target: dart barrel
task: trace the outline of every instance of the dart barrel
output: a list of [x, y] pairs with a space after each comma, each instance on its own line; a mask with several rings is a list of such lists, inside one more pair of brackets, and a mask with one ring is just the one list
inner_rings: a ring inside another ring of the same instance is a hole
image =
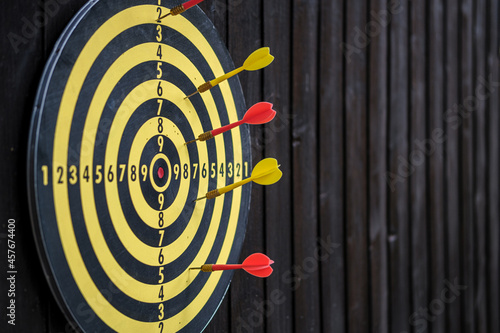
[[213, 264], [206, 264], [202, 266], [201, 267], [201, 271], [204, 272], [213, 272]]
[[170, 14], [174, 16], [180, 14], [184, 12], [185, 10], [184, 6], [181, 4], [182, 5], [175, 6], [175, 7], [171, 9]]
[[213, 199], [221, 195], [218, 189], [210, 191], [206, 194], [206, 198], [210, 200], [211, 199]]
[[202, 93], [207, 91], [211, 89], [212, 87], [213, 89], [213, 86], [209, 80], [208, 82], [206, 82], [198, 87], [198, 89], [197, 89], [199, 93]]
[[199, 135], [198, 138], [199, 141], [206, 141], [210, 139], [214, 138], [214, 137], [211, 131], [209, 131]]

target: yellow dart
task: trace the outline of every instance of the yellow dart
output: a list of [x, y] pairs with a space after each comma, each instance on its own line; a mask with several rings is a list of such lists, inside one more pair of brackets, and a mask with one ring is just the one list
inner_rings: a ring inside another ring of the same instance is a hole
[[263, 185], [270, 185], [275, 183], [280, 180], [282, 176], [282, 172], [279, 167], [277, 160], [273, 158], [266, 158], [258, 163], [254, 168], [250, 177], [233, 184], [209, 192], [204, 196], [195, 200], [196, 201], [203, 199], [213, 199], [234, 189], [238, 187], [253, 181], [258, 184]]
[[273, 62], [274, 58], [270, 53], [270, 47], [264, 47], [255, 51], [247, 58], [242, 66], [232, 71], [210, 81], [208, 81], [199, 86], [197, 91], [185, 97], [185, 99], [191, 97], [197, 93], [202, 93], [212, 88], [220, 83], [245, 70], [250, 71], [255, 71], [263, 68], [267, 66]]

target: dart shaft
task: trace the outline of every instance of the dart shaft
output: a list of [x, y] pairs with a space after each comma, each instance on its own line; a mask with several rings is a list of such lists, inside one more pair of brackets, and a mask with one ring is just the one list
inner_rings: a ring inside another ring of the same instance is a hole
[[209, 199], [207, 200], [213, 199], [234, 189], [245, 184], [249, 183], [253, 179], [251, 177], [246, 179], [245, 179], [236, 183], [229, 185], [219, 189], [214, 190], [209, 192], [203, 197], [200, 197], [194, 201], [198, 201], [204, 199]]
[[244, 122], [245, 121], [241, 120], [233, 123], [211, 131], [212, 136], [215, 136], [219, 134], [223, 133], [232, 129], [243, 124]]
[[219, 77], [214, 79], [214, 80], [209, 81], [213, 87], [224, 81], [236, 75], [244, 70], [244, 67], [240, 67]]
[[252, 181], [252, 177], [251, 177], [249, 178], [248, 178], [230, 185], [224, 187], [219, 189], [218, 190], [219, 193], [222, 194], [226, 193], [238, 187], [246, 184]]
[[191, 0], [186, 2], [181, 6], [183, 6], [185, 10], [186, 10], [198, 4], [204, 0]]
[[266, 268], [270, 265], [268, 262], [267, 264], [257, 265], [232, 264], [206, 264], [204, 265], [200, 268], [199, 269], [204, 272], [222, 271], [229, 270], [244, 269], [247, 271], [252, 271], [261, 270]]
[[215, 264], [211, 266], [213, 271], [229, 270], [242, 269], [244, 265], [240, 264], [229, 264], [219, 265]]

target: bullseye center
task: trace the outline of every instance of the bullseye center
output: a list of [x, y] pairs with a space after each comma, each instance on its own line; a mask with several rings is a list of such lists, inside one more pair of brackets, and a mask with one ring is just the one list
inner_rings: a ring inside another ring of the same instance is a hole
[[158, 177], [161, 179], [163, 179], [164, 175], [164, 169], [161, 167], [159, 167], [157, 173]]
[[171, 171], [172, 171], [170, 162], [166, 155], [161, 153], [155, 155], [151, 161], [149, 169], [149, 175], [151, 184], [156, 192], [164, 192], [169, 185], [171, 178]]

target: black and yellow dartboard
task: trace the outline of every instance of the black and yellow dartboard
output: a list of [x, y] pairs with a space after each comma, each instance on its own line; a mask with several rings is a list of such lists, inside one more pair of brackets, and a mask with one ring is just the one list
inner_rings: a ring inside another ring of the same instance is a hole
[[90, 2], [77, 14], [59, 39], [45, 69], [39, 89], [31, 125], [28, 173], [31, 213], [41, 259], [53, 293], [69, 319], [87, 332], [121, 331], [142, 332], [201, 331], [206, 327], [226, 293], [232, 276], [231, 272], [207, 274], [188, 268], [210, 263], [237, 262], [245, 233], [250, 197], [250, 186], [239, 188], [215, 200], [193, 201], [209, 191], [248, 177], [251, 169], [249, 128], [236, 128], [209, 141], [186, 146], [184, 142], [195, 139], [198, 134], [241, 119], [246, 107], [238, 78], [231, 78], [205, 93], [184, 99], [201, 84], [235, 68], [211, 21], [196, 7], [179, 15], [156, 20], [180, 3], [172, 0], [100, 0]]

